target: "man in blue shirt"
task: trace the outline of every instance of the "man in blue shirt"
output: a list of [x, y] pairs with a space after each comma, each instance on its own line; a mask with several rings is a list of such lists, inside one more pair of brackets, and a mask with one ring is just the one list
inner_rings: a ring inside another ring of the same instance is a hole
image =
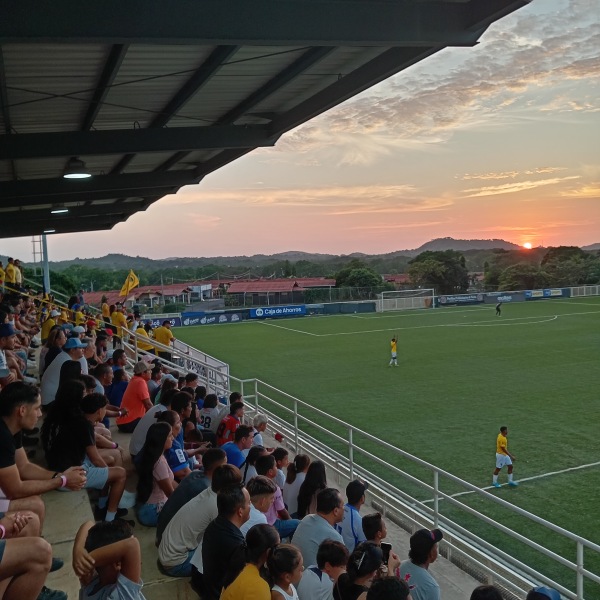
[[357, 479], [349, 483], [346, 488], [347, 503], [344, 508], [344, 514], [343, 521], [336, 526], [337, 531], [342, 534], [343, 540], [350, 553], [352, 553], [356, 545], [366, 540], [362, 525], [362, 518], [358, 511], [365, 502], [365, 492], [368, 488], [368, 484]]
[[227, 454], [227, 462], [239, 468], [240, 468], [245, 461], [245, 457], [244, 450], [249, 450], [253, 442], [253, 431], [251, 426], [240, 425], [234, 435], [234, 441], [228, 442], [221, 447]]

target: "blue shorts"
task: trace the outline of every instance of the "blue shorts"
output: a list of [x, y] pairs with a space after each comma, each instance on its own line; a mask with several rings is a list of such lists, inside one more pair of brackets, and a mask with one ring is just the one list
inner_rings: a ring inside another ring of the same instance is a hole
[[137, 517], [139, 522], [143, 525], [149, 527], [156, 527], [158, 523], [158, 519], [160, 511], [162, 508], [163, 504], [143, 504], [138, 507], [137, 512]]
[[190, 577], [192, 572], [192, 568], [191, 561], [196, 549], [189, 551], [187, 559], [182, 564], [171, 567], [166, 567], [162, 566], [163, 572], [172, 577]]
[[109, 467], [98, 467], [93, 464], [86, 455], [82, 466], [86, 473], [86, 482], [83, 488], [100, 489], [104, 488], [108, 480]]

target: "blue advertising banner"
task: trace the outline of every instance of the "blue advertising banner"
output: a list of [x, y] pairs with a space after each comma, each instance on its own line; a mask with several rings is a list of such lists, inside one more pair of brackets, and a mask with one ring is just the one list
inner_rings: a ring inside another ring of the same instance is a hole
[[526, 300], [525, 294], [522, 292], [494, 292], [486, 294], [484, 302], [487, 304], [496, 304], [500, 302], [504, 303], [517, 302], [522, 302]]
[[305, 305], [301, 305], [297, 306], [281, 306], [265, 307], [253, 309], [250, 309], [250, 318], [275, 318], [306, 315], [307, 313]]
[[179, 317], [172, 317], [170, 318], [164, 318], [150, 319], [144, 318], [143, 321], [148, 322], [155, 328], [161, 326], [164, 321], [170, 321], [172, 327], [178, 327], [182, 325], [182, 319]]
[[530, 290], [525, 291], [526, 299], [530, 300], [534, 300], [555, 298], [566, 297], [570, 297], [571, 293], [570, 288], [554, 288], [550, 289], [546, 289]]
[[185, 326], [191, 326], [228, 323], [233, 323], [242, 321], [242, 317], [241, 313], [220, 313], [215, 314], [205, 313], [182, 313], [182, 324]]
[[483, 294], [461, 294], [459, 295], [443, 295], [438, 297], [440, 305], [445, 306], [455, 305], [472, 304], [482, 303], [484, 300]]

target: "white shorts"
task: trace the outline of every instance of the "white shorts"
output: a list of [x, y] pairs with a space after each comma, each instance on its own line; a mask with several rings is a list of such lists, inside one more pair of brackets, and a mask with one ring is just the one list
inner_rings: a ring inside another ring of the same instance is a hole
[[513, 464], [511, 458], [507, 455], [496, 453], [496, 468], [500, 469], [504, 467], [505, 466], [509, 466]]
[[391, 354], [391, 358], [394, 360], [397, 359], [397, 354], [396, 352], [392, 352]]

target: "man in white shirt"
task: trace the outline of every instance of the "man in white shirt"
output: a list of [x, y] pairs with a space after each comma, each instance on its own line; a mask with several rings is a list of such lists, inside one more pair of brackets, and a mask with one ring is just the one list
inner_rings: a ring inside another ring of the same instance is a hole
[[78, 361], [81, 365], [81, 370], [82, 374], [88, 374], [88, 365], [83, 352], [86, 345], [81, 342], [78, 337], [70, 337], [63, 347], [63, 352], [56, 357], [45, 371], [41, 383], [41, 389], [42, 405], [46, 406], [50, 404], [54, 401], [60, 380], [60, 373], [62, 365], [68, 361]]
[[245, 538], [249, 529], [256, 524], [267, 524], [267, 519], [265, 514], [269, 509], [273, 503], [277, 489], [276, 485], [270, 478], [263, 476], [256, 476], [249, 480], [245, 487], [248, 491], [251, 502], [249, 519], [240, 529]]

